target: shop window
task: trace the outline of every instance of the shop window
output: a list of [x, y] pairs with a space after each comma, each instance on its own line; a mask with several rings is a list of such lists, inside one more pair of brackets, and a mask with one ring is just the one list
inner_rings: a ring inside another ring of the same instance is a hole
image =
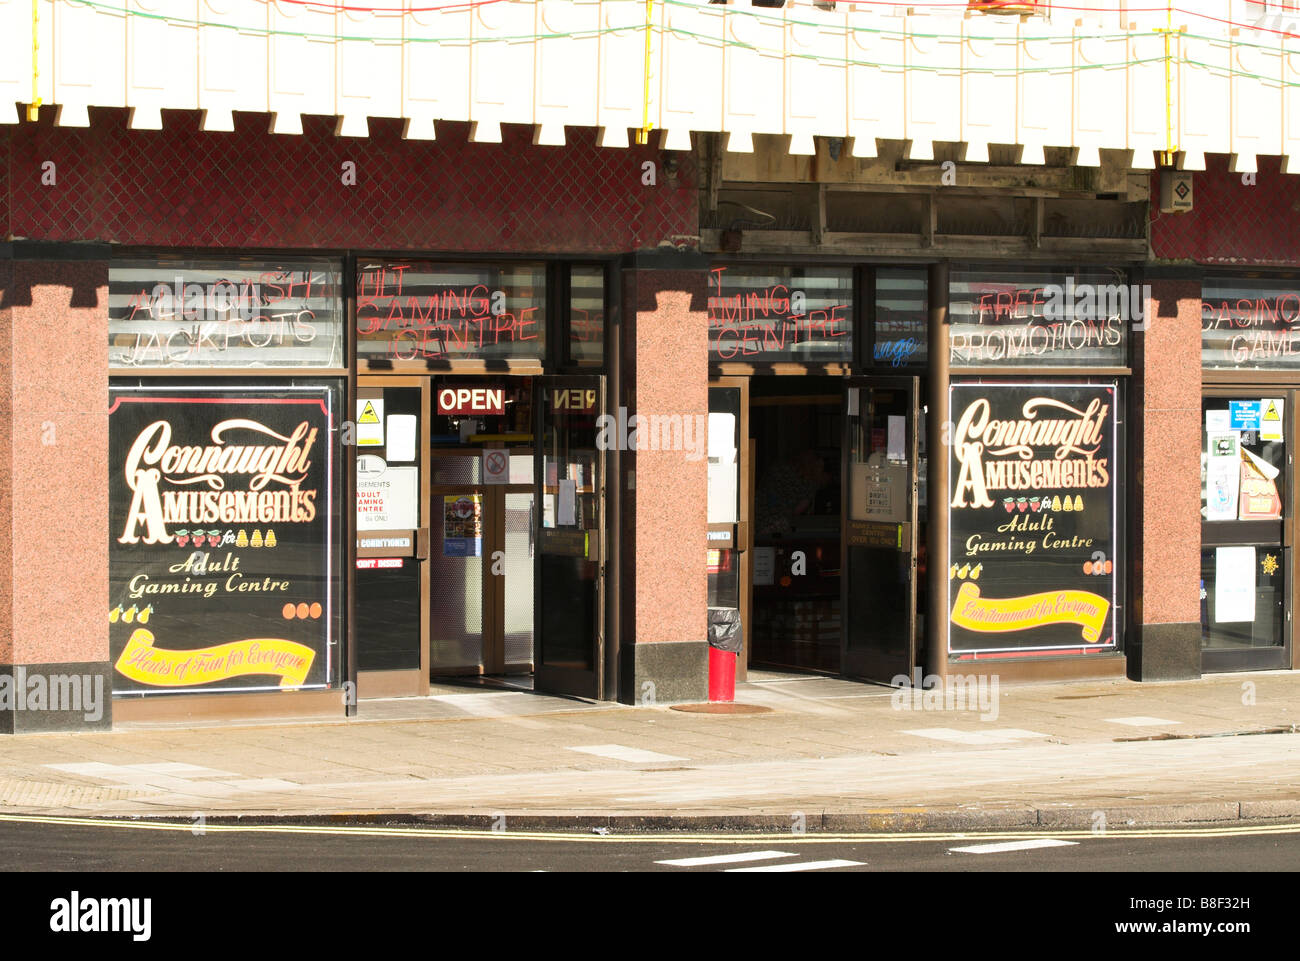
[[773, 362], [846, 363], [852, 358], [852, 309], [853, 273], [851, 269], [810, 267], [760, 267], [731, 265], [714, 267], [710, 273], [708, 303], [709, 355], [712, 362], [768, 363]]
[[165, 368], [340, 368], [344, 366], [343, 311], [340, 266], [325, 258], [264, 261], [158, 260], [132, 259], [111, 262], [109, 270], [109, 361], [114, 371], [136, 371]]
[[875, 271], [874, 303], [875, 307], [873, 357], [876, 366], [900, 367], [923, 366], [927, 359], [927, 270], [914, 268], [881, 268]]
[[1276, 279], [1209, 277], [1202, 284], [1202, 366], [1211, 369], [1300, 369], [1300, 281]]
[[1209, 650], [1236, 650], [1281, 647], [1285, 641], [1284, 623], [1289, 554], [1283, 543], [1283, 524], [1286, 516], [1287, 466], [1286, 397], [1278, 396], [1206, 397], [1203, 404], [1202, 439], [1202, 558], [1201, 591], [1202, 647]]
[[541, 359], [544, 354], [547, 318], [546, 268], [540, 263], [498, 264], [443, 264], [415, 261], [361, 261], [357, 281], [357, 358], [384, 363], [420, 361], [430, 366], [443, 366], [457, 360]]
[[950, 362], [954, 367], [1127, 367], [1128, 328], [1144, 323], [1146, 312], [1145, 288], [1130, 282], [1126, 269], [1087, 267], [1010, 268], [999, 266], [962, 266], [951, 271], [949, 288]]
[[604, 364], [605, 293], [605, 268], [599, 265], [570, 267], [568, 295], [568, 345], [570, 363], [584, 367], [598, 367]]

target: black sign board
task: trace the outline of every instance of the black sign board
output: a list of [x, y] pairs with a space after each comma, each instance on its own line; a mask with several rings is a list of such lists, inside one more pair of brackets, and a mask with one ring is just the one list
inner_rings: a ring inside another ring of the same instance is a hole
[[1026, 654], [1085, 653], [1116, 648], [1115, 584], [1116, 512], [1116, 385], [1071, 383], [995, 384], [951, 384], [949, 453], [949, 652], [960, 655], [1014, 652]]
[[341, 394], [335, 385], [211, 388], [115, 386], [110, 389], [110, 646], [115, 694], [272, 690], [322, 688], [337, 680], [337, 642], [340, 625], [338, 459], [332, 443]]

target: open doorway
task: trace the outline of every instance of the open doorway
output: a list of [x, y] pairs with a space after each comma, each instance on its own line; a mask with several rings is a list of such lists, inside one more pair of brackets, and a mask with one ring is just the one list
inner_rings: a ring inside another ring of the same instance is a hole
[[430, 673], [433, 678], [493, 676], [511, 676], [526, 686], [534, 668], [533, 556], [534, 468], [532, 419], [533, 389], [532, 378], [438, 377], [433, 383], [430, 471], [430, 514], [433, 520], [430, 556]]
[[752, 378], [750, 385], [750, 436], [754, 439], [753, 568], [751, 664], [835, 673], [841, 670], [841, 449], [843, 434], [843, 378], [824, 376]]

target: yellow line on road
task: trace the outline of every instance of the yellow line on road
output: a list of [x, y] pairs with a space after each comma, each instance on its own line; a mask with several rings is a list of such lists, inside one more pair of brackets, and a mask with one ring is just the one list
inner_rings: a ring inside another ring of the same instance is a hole
[[880, 833], [763, 833], [687, 834], [681, 833], [615, 834], [474, 830], [390, 826], [273, 824], [213, 824], [194, 820], [175, 822], [106, 818], [0, 814], [0, 822], [216, 834], [248, 834], [257, 833], [409, 838], [415, 837], [472, 840], [522, 840], [544, 842], [655, 843], [666, 844], [687, 843], [744, 844], [779, 841], [788, 844], [943, 842], [961, 840], [1014, 840], [1083, 838], [1176, 839], [1300, 834], [1300, 823], [1203, 827], [1137, 828], [1100, 832], [1087, 829]]

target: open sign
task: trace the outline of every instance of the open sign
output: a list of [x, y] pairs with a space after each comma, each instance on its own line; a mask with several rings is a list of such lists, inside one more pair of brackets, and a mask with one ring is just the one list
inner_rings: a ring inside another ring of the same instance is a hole
[[446, 387], [437, 392], [437, 411], [439, 415], [466, 415], [475, 414], [498, 415], [504, 414], [504, 389], [490, 388]]
[[557, 410], [566, 410], [578, 412], [586, 412], [596, 409], [597, 393], [595, 389], [578, 389], [554, 389], [552, 395], [552, 409]]

